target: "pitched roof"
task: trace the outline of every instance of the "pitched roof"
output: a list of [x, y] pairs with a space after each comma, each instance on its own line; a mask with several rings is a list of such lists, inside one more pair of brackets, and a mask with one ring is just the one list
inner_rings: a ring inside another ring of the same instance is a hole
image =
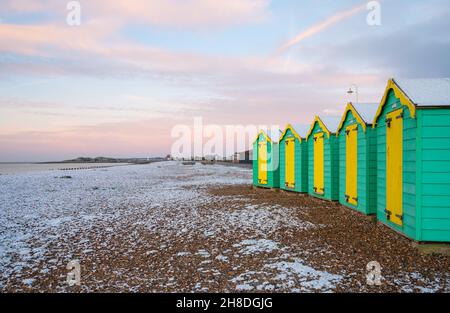
[[435, 78], [431, 79], [394, 79], [395, 82], [402, 90], [412, 101], [416, 106], [450, 106], [450, 78]]
[[275, 129], [271, 128], [271, 129], [265, 131], [267, 135], [272, 141], [273, 142], [278, 142], [279, 139], [282, 133], [280, 129]]
[[292, 127], [297, 133], [300, 137], [305, 138], [309, 130], [310, 126], [311, 125], [297, 124], [293, 124]]
[[337, 116], [319, 116], [320, 120], [324, 123], [327, 128], [331, 133], [335, 133], [340, 123], [341, 117]]
[[287, 133], [288, 129], [292, 129], [293, 131], [294, 136], [298, 138], [301, 142], [304, 138], [306, 138], [308, 133], [309, 127], [308, 125], [298, 124], [287, 124], [284, 130], [280, 136], [279, 139], [279, 141], [283, 140], [284, 137]]
[[366, 124], [372, 124], [374, 118], [376, 114], [378, 108], [378, 104], [376, 103], [361, 103], [355, 104], [357, 103], [352, 103], [353, 106], [359, 114]]
[[344, 112], [341, 118], [339, 125], [336, 130], [338, 136], [345, 122], [348, 115], [348, 112], [352, 112], [353, 116], [361, 126], [365, 133], [367, 125], [371, 125], [373, 120], [375, 116], [378, 111], [379, 106], [375, 103], [362, 103], [354, 104], [349, 102], [346, 107]]

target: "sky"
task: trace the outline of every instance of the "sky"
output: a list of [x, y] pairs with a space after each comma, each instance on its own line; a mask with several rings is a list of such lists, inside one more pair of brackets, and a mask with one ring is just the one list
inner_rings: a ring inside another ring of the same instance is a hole
[[450, 4], [448, 0], [378, 0], [381, 25], [368, 25], [367, 16], [375, 11], [366, 7], [370, 1], [352, 0], [229, 0], [225, 1], [207, 0], [80, 0], [80, 25], [70, 26], [66, 16], [74, 12], [66, 0], [2, 0], [0, 6], [0, 162], [17, 161], [51, 161], [86, 156], [143, 157], [167, 155], [174, 141], [170, 131], [177, 125], [193, 125], [194, 117], [201, 117], [205, 124], [230, 125], [263, 125], [310, 124], [316, 115], [341, 115], [348, 101], [355, 101], [355, 94], [347, 94], [349, 87], [356, 83], [360, 102], [380, 102], [388, 79], [392, 77], [413, 78], [450, 77]]

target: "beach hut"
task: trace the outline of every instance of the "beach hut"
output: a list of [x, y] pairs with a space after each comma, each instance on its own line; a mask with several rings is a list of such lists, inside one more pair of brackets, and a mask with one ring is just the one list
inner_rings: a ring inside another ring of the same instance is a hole
[[389, 80], [377, 112], [374, 118], [373, 125], [376, 131], [377, 149], [377, 216], [378, 220], [408, 237], [417, 241], [450, 242], [450, 78], [439, 79]]
[[337, 135], [339, 143], [339, 202], [344, 205], [366, 214], [376, 214], [376, 154], [375, 131], [371, 126], [378, 107], [376, 103], [370, 104], [358, 104], [348, 103], [345, 110], [337, 130]]
[[288, 124], [281, 136], [279, 142], [279, 147], [280, 155], [279, 159], [280, 165], [280, 188], [285, 190], [299, 192], [308, 192], [308, 146], [305, 138], [309, 127], [302, 125], [294, 125]]
[[262, 131], [259, 132], [253, 145], [254, 156], [253, 163], [253, 184], [258, 187], [275, 188], [279, 188], [279, 162], [278, 139], [280, 134], [280, 130], [274, 131]]
[[338, 141], [335, 133], [340, 121], [340, 117], [334, 117], [330, 116], [322, 117], [316, 116], [307, 135], [308, 149], [309, 153], [308, 164], [308, 193], [313, 196], [324, 199], [335, 200], [339, 200], [339, 182], [338, 178], [339, 174], [339, 160]]

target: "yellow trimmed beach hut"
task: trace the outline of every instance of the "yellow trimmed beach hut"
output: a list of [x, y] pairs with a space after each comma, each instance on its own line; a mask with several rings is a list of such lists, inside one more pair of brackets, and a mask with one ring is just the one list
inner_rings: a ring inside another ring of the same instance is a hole
[[450, 242], [450, 78], [435, 79], [389, 80], [377, 112], [373, 121], [373, 126], [376, 132], [377, 148], [377, 219], [383, 223], [408, 237], [417, 241]]
[[339, 200], [339, 159], [338, 140], [336, 136], [336, 131], [340, 122], [340, 117], [330, 116], [316, 116], [306, 137], [307, 138], [309, 155], [308, 162], [308, 193], [313, 196], [324, 199], [335, 200]]
[[278, 141], [280, 134], [280, 130], [272, 130], [268, 131], [260, 130], [253, 145], [253, 185], [259, 187], [274, 188], [278, 188], [280, 180], [279, 175], [279, 148]]
[[280, 188], [288, 191], [303, 192], [308, 192], [308, 146], [306, 141], [306, 137], [309, 127], [305, 125], [294, 125], [288, 124], [281, 136], [279, 141], [280, 165]]
[[375, 131], [372, 127], [372, 123], [378, 108], [378, 104], [374, 103], [360, 104], [348, 103], [344, 112], [337, 130], [337, 135], [339, 142], [339, 202], [342, 204], [365, 214], [376, 214], [376, 152]]

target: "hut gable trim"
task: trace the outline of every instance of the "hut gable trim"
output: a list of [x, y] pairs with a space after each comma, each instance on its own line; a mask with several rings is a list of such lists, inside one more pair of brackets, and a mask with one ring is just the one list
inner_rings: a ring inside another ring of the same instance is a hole
[[311, 135], [316, 123], [318, 123], [322, 130], [324, 132], [328, 135], [328, 139], [330, 137], [331, 133], [330, 129], [329, 129], [319, 116], [316, 116], [311, 126], [307, 135], [306, 136], [307, 141], [310, 135]]
[[347, 105], [336, 132], [336, 136], [338, 136], [340, 131], [342, 128], [347, 118], [348, 112], [350, 111], [357, 121], [362, 127], [365, 133], [366, 129], [366, 126], [371, 124], [377, 110], [377, 103], [362, 103], [354, 104], [350, 101]]
[[288, 130], [292, 130], [291, 131], [296, 138], [301, 142], [302, 142], [302, 138], [294, 128], [291, 124], [288, 124], [280, 137], [279, 141], [281, 142], [284, 138], [288, 131]]
[[284, 131], [280, 137], [279, 141], [280, 141], [284, 138], [287, 133], [288, 130], [290, 129], [296, 138], [298, 138], [301, 143], [303, 141], [306, 136], [309, 130], [309, 125], [302, 125], [298, 124], [298, 125], [287, 124], [287, 125]]
[[416, 107], [420, 108], [450, 106], [450, 78], [424, 79], [394, 80], [393, 78], [388, 81], [386, 89], [373, 123], [372, 122], [374, 128], [386, 102], [387, 96], [390, 90], [393, 90], [395, 96], [399, 99], [401, 104], [408, 107], [412, 118], [415, 118], [416, 114]]
[[279, 130], [271, 132], [267, 132], [263, 130], [260, 130], [257, 135], [254, 141], [254, 143], [257, 142], [260, 136], [263, 135], [266, 139], [268, 141], [271, 143], [276, 143], [276, 137], [275, 133], [280, 132]]
[[351, 102], [349, 103], [348, 103], [341, 120], [336, 132], [336, 136], [339, 136], [339, 133], [343, 126], [347, 118], [348, 112], [351, 112], [357, 121], [362, 127], [365, 133], [366, 129], [366, 123], [359, 114], [354, 107]]
[[263, 135], [266, 139], [267, 141], [272, 142], [271, 138], [268, 136], [267, 135], [263, 130], [260, 130], [256, 137], [254, 141], [254, 143], [258, 141], [261, 135]]
[[389, 80], [383, 96], [372, 124], [372, 127], [376, 127], [377, 122], [379, 118], [386, 103], [387, 97], [391, 89], [394, 93], [395, 97], [399, 99], [401, 104], [408, 107], [410, 112], [411, 118], [415, 118], [416, 112], [415, 104], [413, 102], [408, 96], [400, 87], [393, 78]]

